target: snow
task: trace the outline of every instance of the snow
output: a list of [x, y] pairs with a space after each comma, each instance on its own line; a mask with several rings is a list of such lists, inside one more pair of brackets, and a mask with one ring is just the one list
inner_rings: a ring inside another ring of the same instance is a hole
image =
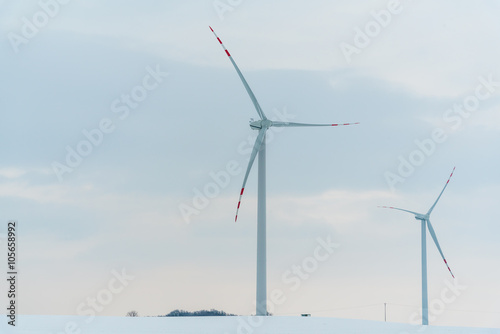
[[415, 333], [438, 334], [442, 333], [471, 334], [500, 334], [500, 329], [427, 326], [419, 326], [397, 323], [388, 323], [373, 321], [315, 317], [283, 317], [279, 316], [265, 317], [236, 316], [232, 317], [103, 317], [62, 316], [19, 316], [16, 320], [16, 327], [8, 326], [6, 317], [0, 327], [0, 333], [33, 334], [56, 334], [131, 333], [206, 334], [294, 334], [298, 333], [313, 334], [346, 334], [355, 333], [380, 334], [410, 334]]

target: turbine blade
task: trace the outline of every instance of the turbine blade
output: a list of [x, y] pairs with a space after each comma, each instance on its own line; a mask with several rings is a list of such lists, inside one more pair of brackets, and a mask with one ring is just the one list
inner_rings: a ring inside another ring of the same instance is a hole
[[422, 215], [416, 212], [411, 211], [404, 209], [392, 207], [382, 206], [377, 206], [380, 208], [392, 209], [406, 212], [416, 215]]
[[450, 175], [448, 180], [445, 185], [438, 197], [432, 206], [429, 210], [427, 214], [430, 215], [434, 208], [438, 202], [443, 193], [447, 186], [450, 181], [451, 177], [452, 177], [455, 170], [455, 167], [454, 167]]
[[301, 123], [285, 122], [273, 121], [272, 126], [279, 127], [311, 127], [318, 126], [336, 126], [355, 125], [360, 124], [359, 122], [355, 123], [331, 124], [313, 124]]
[[428, 229], [430, 233], [432, 238], [433, 238], [434, 242], [438, 249], [449, 271], [453, 278], [455, 278], [445, 258], [438, 241], [434, 230], [431, 223], [429, 219], [426, 220], [428, 228]]
[[265, 132], [266, 134], [267, 129], [261, 129], [256, 139], [250, 158], [244, 179], [242, 187], [240, 194], [236, 212], [235, 221], [236, 223], [237, 219], [242, 197], [248, 177], [253, 164], [258, 152], [259, 152], [265, 137]]
[[254, 105], [258, 114], [259, 114], [260, 119], [264, 120], [267, 119], [267, 118], [261, 108], [255, 96], [244, 77], [229, 52], [224, 45], [221, 40], [217, 35], [214, 30], [210, 27], [211, 30], [215, 36], [226, 53], [238, 74], [244, 86]]

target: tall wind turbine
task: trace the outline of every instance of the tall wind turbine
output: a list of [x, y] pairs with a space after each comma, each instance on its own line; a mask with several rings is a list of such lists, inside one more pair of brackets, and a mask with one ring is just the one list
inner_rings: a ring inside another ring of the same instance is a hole
[[440, 246], [434, 230], [430, 221], [430, 215], [441, 197], [455, 171], [455, 167], [454, 167], [450, 176], [444, 187], [436, 200], [427, 213], [423, 214], [399, 208], [382, 206], [384, 208], [398, 210], [410, 213], [414, 215], [415, 219], [421, 221], [421, 230], [422, 274], [422, 325], [428, 325], [428, 305], [427, 282], [427, 269], [426, 246], [426, 231], [428, 227], [431, 236], [452, 277], [455, 278], [445, 258]]
[[340, 126], [360, 123], [330, 124], [312, 124], [272, 121], [268, 119], [259, 104], [255, 96], [241, 72], [227, 49], [211, 27], [210, 28], [232, 63], [246, 90], [257, 112], [260, 119], [256, 121], [251, 120], [250, 125], [251, 129], [259, 131], [250, 158], [243, 182], [236, 211], [235, 221], [237, 221], [241, 200], [250, 171], [257, 154], [259, 155], [258, 164], [258, 203], [257, 226], [257, 280], [256, 303], [256, 314], [262, 316], [268, 315], [267, 308], [266, 265], [266, 168], [266, 164], [265, 160], [266, 156], [266, 142], [265, 144], [266, 131], [271, 127], [296, 127], [319, 126]]

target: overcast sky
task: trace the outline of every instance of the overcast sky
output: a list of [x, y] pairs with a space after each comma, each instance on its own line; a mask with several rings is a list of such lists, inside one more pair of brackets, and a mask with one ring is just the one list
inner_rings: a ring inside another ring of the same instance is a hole
[[[271, 310], [276, 315], [312, 314], [318, 316], [383, 320], [383, 303], [387, 303], [388, 321], [415, 322], [421, 304], [420, 224], [410, 214], [377, 208], [385, 204], [425, 213], [432, 205], [456, 165], [456, 171], [431, 218], [444, 253], [457, 279], [452, 279], [431, 239], [427, 237], [429, 295], [432, 325], [500, 327], [500, 252], [497, 208], [500, 189], [498, 148], [500, 143], [499, 3], [492, 1], [261, 1], [215, 0], [173, 1], [28, 1], [0, 0], [0, 23], [2, 58], [0, 89], [0, 195], [1, 247], [5, 255], [7, 220], [19, 221], [19, 312], [26, 314], [76, 314], [123, 315], [134, 308], [141, 315], [163, 315], [177, 308], [192, 310], [215, 308], [242, 315], [255, 313], [257, 170], [251, 170], [237, 224], [234, 215], [247, 161], [256, 134], [247, 124], [257, 114], [229, 60], [208, 27], [213, 26], [243, 72], [269, 119], [311, 123], [362, 122], [358, 125], [335, 128], [293, 128], [270, 132], [267, 149], [268, 292], [277, 291]], [[320, 258], [317, 248], [328, 242], [335, 244], [330, 250], [322, 248]]]

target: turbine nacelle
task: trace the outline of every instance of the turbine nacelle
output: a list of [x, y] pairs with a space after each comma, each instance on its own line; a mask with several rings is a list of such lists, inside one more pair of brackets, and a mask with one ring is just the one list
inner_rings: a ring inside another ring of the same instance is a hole
[[267, 119], [266, 119], [255, 121], [252, 118], [250, 121], [250, 125], [251, 129], [256, 130], [267, 129], [273, 125], [273, 122]]
[[429, 219], [429, 215], [417, 214], [416, 214], [414, 218], [417, 220], [424, 221], [428, 220]]

